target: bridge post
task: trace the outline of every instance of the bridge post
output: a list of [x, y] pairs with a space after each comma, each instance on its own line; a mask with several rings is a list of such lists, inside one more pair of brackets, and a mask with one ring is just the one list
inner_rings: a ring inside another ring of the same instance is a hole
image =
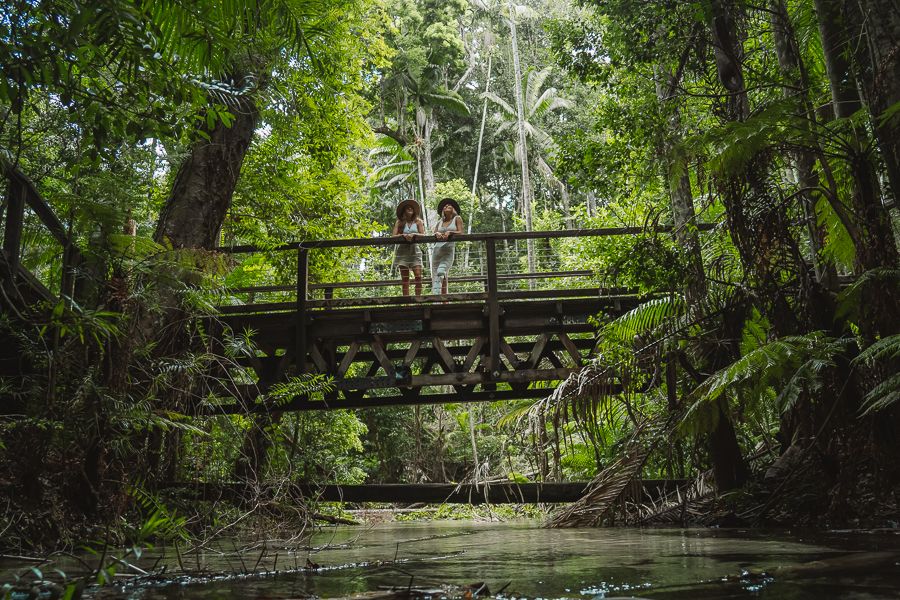
[[3, 248], [12, 273], [15, 273], [20, 261], [21, 239], [24, 223], [24, 213], [26, 201], [27, 188], [23, 183], [14, 178], [10, 178], [9, 183], [7, 201], [7, 211], [4, 233]]
[[307, 339], [307, 321], [306, 317], [308, 290], [308, 249], [299, 245], [298, 250], [297, 275], [297, 294], [295, 336], [295, 348], [298, 374], [306, 371]]
[[499, 378], [500, 364], [500, 343], [499, 308], [497, 282], [497, 261], [495, 240], [491, 238], [486, 240], [487, 277], [488, 313], [489, 345], [490, 358], [489, 363], [492, 378]]

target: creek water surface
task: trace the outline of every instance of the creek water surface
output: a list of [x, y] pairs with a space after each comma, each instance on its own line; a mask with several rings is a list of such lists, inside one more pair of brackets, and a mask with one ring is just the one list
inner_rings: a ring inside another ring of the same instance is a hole
[[[237, 576], [98, 591], [90, 595], [96, 598], [136, 598], [152, 600], [243, 598], [274, 599], [347, 596], [377, 590], [384, 586], [430, 587], [445, 584], [462, 585], [484, 582], [494, 597], [552, 600], [561, 599], [597, 600], [609, 598], [754, 598], [800, 600], [900, 598], [900, 532], [870, 533], [797, 533], [707, 529], [542, 529], [536, 523], [417, 522], [331, 528], [313, 536], [310, 547], [299, 551], [269, 545], [266, 554], [246, 552], [242, 558], [213, 553], [200, 557], [201, 564], [213, 571], [272, 569], [276, 551], [278, 576]], [[308, 559], [321, 568], [301, 570]]]

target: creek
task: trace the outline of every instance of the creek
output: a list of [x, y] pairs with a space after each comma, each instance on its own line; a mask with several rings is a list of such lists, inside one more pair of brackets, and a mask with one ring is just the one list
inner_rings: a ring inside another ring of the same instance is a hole
[[[500, 598], [600, 600], [610, 598], [751, 598], [799, 600], [900, 598], [900, 531], [868, 532], [765, 532], [754, 530], [696, 529], [544, 529], [534, 522], [493, 523], [437, 521], [332, 527], [315, 534], [307, 547], [299, 549], [273, 543], [256, 550], [208, 552], [189, 559], [211, 572], [258, 572], [275, 569], [276, 574], [246, 576], [242, 574], [169, 580], [150, 584], [89, 590], [89, 597], [107, 600], [127, 598], [153, 600], [249, 598], [273, 599], [350, 596], [395, 586], [422, 588], [483, 583], [492, 596]], [[162, 549], [143, 555], [140, 565], [154, 564]], [[173, 563], [171, 547], [162, 559]]]

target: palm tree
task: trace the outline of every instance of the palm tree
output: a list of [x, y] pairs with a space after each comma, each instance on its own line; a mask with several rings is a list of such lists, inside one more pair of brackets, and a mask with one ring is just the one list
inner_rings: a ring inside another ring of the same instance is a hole
[[[501, 125], [496, 130], [500, 135], [514, 128], [520, 129], [522, 133], [515, 145], [516, 160], [523, 165], [523, 174], [529, 163], [533, 163], [538, 171], [551, 187], [557, 188], [560, 192], [564, 208], [568, 208], [568, 192], [565, 186], [556, 176], [546, 157], [555, 149], [555, 143], [549, 133], [539, 126], [539, 121], [546, 115], [557, 110], [571, 107], [573, 102], [560, 96], [557, 89], [553, 87], [542, 89], [551, 72], [550, 67], [539, 71], [531, 71], [526, 74], [524, 90], [521, 94], [522, 118], [520, 123], [517, 109], [509, 103], [492, 92], [485, 92], [484, 97], [492, 101], [500, 110]], [[531, 230], [530, 220], [531, 210], [530, 202], [525, 201], [526, 230]], [[523, 190], [523, 199], [531, 200], [531, 190]], [[523, 189], [527, 180], [530, 185], [530, 180], [523, 178]]]

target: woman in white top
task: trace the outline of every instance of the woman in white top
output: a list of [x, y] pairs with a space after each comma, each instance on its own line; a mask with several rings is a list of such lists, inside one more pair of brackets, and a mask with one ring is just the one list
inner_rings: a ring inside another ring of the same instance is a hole
[[419, 216], [420, 209], [417, 201], [413, 199], [408, 199], [399, 203], [396, 210], [397, 219], [392, 231], [392, 236], [402, 236], [406, 242], [396, 244], [393, 262], [393, 267], [399, 269], [401, 278], [403, 295], [409, 296], [409, 275], [412, 270], [415, 280], [415, 294], [420, 297], [422, 290], [422, 252], [419, 246], [415, 241], [415, 236], [425, 234], [424, 222]]
[[435, 225], [434, 232], [435, 238], [439, 241], [433, 246], [431, 267], [432, 271], [432, 294], [446, 294], [448, 290], [448, 276], [454, 260], [455, 251], [454, 245], [450, 240], [452, 235], [464, 232], [463, 221], [461, 217], [459, 204], [452, 198], [442, 198], [438, 204], [438, 212], [440, 219]]

